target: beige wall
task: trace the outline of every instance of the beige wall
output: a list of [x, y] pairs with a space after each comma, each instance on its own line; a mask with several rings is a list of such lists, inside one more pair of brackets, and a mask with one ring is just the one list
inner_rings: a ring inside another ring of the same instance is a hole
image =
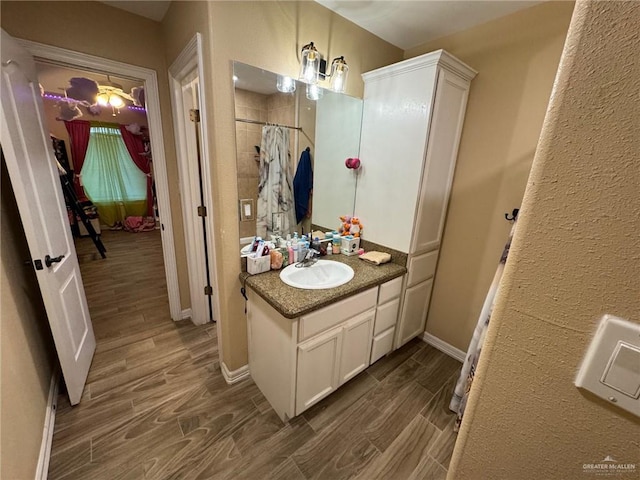
[[427, 324], [427, 332], [462, 350], [466, 351], [510, 228], [503, 215], [520, 205], [573, 8], [573, 2], [549, 2], [429, 43], [405, 52], [405, 58], [443, 48], [470, 65], [480, 73], [472, 82], [451, 197]]
[[247, 364], [246, 323], [244, 313], [244, 301], [240, 293], [238, 250], [238, 203], [236, 158], [232, 63], [233, 59], [274, 72], [297, 76], [299, 66], [298, 53], [303, 44], [313, 40], [328, 59], [343, 54], [351, 66], [348, 94], [362, 96], [363, 84], [360, 78], [361, 73], [402, 59], [402, 51], [381, 40], [314, 2], [225, 2], [213, 1], [205, 5], [200, 2], [173, 2], [163, 23], [169, 65], [196, 30], [203, 33], [205, 56], [205, 86], [208, 94], [207, 109], [210, 114], [210, 134], [208, 139], [213, 158], [212, 178], [214, 191], [213, 199], [216, 230], [218, 292], [220, 300], [223, 360], [229, 369], [233, 370]]
[[[640, 218], [637, 214], [640, 182], [638, 120], [640, 108], [640, 73], [638, 65], [640, 10], [635, 2], [578, 2], [573, 19], [523, 203], [523, 211], [503, 277], [502, 292], [496, 306], [448, 476], [457, 480], [484, 478], [500, 479], [585, 478], [583, 463], [600, 463], [608, 454], [620, 463], [634, 464], [640, 469], [640, 420], [576, 388], [572, 383], [601, 315], [611, 313], [640, 324]], [[637, 478], [637, 472], [622, 474], [615, 478]]]
[[50, 1], [34, 2], [20, 1], [16, 2], [2, 1], [0, 5], [1, 11], [1, 26], [12, 36], [85, 53], [152, 69], [157, 71], [163, 130], [161, 134], [164, 142], [171, 203], [178, 206], [171, 211], [173, 226], [182, 308], [187, 309], [190, 304], [185, 245], [179, 195], [179, 186], [167, 72], [161, 28], [159, 23], [97, 2], [80, 1], [76, 2], [62, 2]]
[[0, 477], [4, 479], [34, 479], [40, 451], [50, 382], [56, 361], [48, 323], [35, 273], [32, 268], [23, 264], [30, 256], [5, 165], [2, 161], [0, 214], [1, 218], [0, 291], [1, 304], [0, 337]]

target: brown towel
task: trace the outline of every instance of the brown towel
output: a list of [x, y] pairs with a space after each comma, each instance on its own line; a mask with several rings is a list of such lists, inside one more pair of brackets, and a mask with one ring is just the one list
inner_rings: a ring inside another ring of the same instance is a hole
[[378, 265], [389, 262], [391, 259], [391, 254], [387, 253], [375, 251], [371, 251], [359, 256], [361, 259]]

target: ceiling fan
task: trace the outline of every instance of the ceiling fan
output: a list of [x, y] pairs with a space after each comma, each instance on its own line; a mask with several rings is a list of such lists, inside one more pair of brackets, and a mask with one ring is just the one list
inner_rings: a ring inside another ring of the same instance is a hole
[[98, 93], [96, 97], [96, 103], [104, 108], [110, 106], [113, 108], [118, 109], [122, 108], [126, 105], [124, 99], [131, 101], [129, 102], [137, 103], [136, 99], [132, 96], [124, 92], [122, 85], [112, 82], [109, 75], [107, 75], [107, 81], [98, 83]]

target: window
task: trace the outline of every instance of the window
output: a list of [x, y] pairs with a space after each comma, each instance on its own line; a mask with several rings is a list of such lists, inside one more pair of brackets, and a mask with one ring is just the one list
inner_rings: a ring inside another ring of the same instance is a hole
[[144, 216], [146, 211], [147, 181], [146, 175], [135, 165], [128, 152], [118, 128], [105, 126], [92, 126], [90, 130], [90, 137], [84, 164], [81, 171], [81, 177], [84, 188], [87, 195], [97, 207], [102, 223], [113, 225], [124, 220], [128, 216]]

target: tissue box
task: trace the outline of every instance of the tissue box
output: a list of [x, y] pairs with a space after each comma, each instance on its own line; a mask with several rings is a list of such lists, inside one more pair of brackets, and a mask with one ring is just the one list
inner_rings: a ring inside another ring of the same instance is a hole
[[266, 272], [270, 270], [270, 254], [265, 256], [258, 257], [250, 256], [247, 257], [247, 272], [251, 274], [257, 274]]
[[348, 256], [359, 254], [358, 252], [360, 241], [360, 237], [353, 237], [351, 235], [343, 237], [342, 236], [341, 253]]

